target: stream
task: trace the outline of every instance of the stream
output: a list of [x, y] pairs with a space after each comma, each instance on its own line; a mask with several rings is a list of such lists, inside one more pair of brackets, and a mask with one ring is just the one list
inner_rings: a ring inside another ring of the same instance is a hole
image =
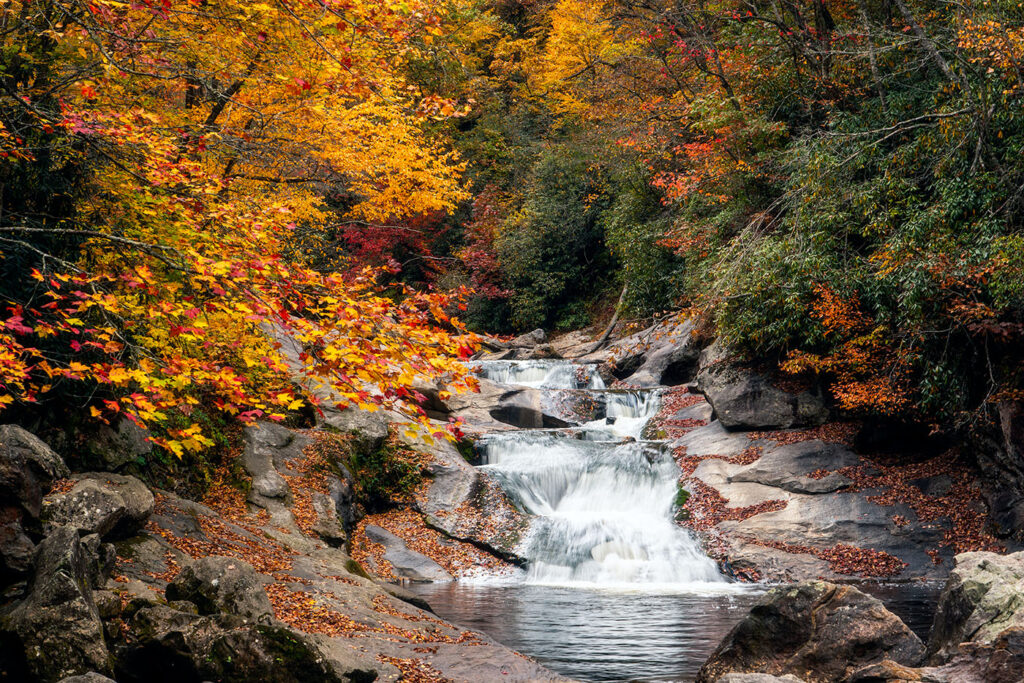
[[[481, 376], [499, 383], [542, 390], [552, 402], [565, 392], [585, 395], [603, 417], [563, 429], [520, 429], [490, 433], [478, 442], [482, 468], [499, 483], [515, 505], [531, 515], [531, 523], [516, 552], [528, 562], [512, 575], [482, 576], [446, 584], [416, 584], [409, 587], [427, 600], [440, 616], [471, 629], [482, 631], [501, 643], [530, 656], [562, 675], [589, 681], [690, 681], [720, 640], [745, 614], [767, 587], [731, 582], [702, 551], [696, 539], [673, 520], [679, 470], [663, 442], [643, 438], [645, 425], [659, 411], [659, 389], [620, 391], [606, 388], [593, 367], [561, 361], [492, 361], [476, 363]], [[927, 631], [936, 588], [928, 587], [869, 587], [915, 630]]]

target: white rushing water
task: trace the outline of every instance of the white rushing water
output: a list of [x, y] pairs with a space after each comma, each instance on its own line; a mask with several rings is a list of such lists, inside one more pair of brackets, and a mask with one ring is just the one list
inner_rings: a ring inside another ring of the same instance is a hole
[[517, 552], [529, 561], [524, 579], [527, 583], [558, 585], [677, 587], [711, 583], [721, 587], [725, 580], [694, 538], [672, 520], [679, 472], [669, 453], [660, 443], [640, 440], [642, 429], [659, 408], [657, 391], [606, 392], [593, 367], [546, 361], [506, 362], [480, 363], [484, 376], [514, 378], [548, 389], [579, 389], [584, 382], [605, 405], [607, 417], [570, 430], [524, 430], [490, 435], [481, 442], [486, 469], [520, 508], [534, 516]]
[[563, 361], [541, 360], [526, 360], [522, 361], [489, 361], [470, 363], [468, 367], [476, 369], [485, 378], [498, 383], [548, 389], [590, 389], [601, 390], [605, 389], [605, 384], [593, 365], [578, 365]]

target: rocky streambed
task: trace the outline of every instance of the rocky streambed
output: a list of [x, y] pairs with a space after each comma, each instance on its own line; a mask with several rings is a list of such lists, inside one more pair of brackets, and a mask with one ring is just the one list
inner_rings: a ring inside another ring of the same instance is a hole
[[[978, 463], [988, 461], [964, 449], [905, 449], [912, 440], [865, 433], [864, 425], [836, 421], [815, 388], [783, 382], [737, 359], [719, 345], [701, 346], [686, 322], [659, 325], [594, 352], [588, 339], [575, 334], [548, 344], [541, 333], [494, 345], [480, 361], [481, 393], [449, 396], [442, 384], [421, 386], [427, 413], [440, 421], [460, 418], [471, 439], [458, 445], [405, 434], [396, 414], [326, 410], [313, 428], [291, 429], [268, 423], [247, 427], [234, 470], [217, 473], [200, 501], [152, 487], [125, 473], [143, 448], [129, 429], [114, 430], [95, 447], [103, 457], [86, 460], [64, 446], [61, 456], [20, 426], [0, 426], [0, 680], [171, 680], [480, 681], [583, 680], [820, 681], [1022, 681], [1017, 631], [1023, 569], [1011, 514], [1014, 492], [994, 486]], [[944, 584], [935, 625], [928, 628], [935, 595]], [[878, 449], [887, 437], [901, 448]]]

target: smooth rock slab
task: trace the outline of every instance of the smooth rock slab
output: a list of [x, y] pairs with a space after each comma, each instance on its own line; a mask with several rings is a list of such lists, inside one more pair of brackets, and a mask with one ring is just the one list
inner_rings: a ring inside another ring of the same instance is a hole
[[400, 578], [420, 582], [447, 582], [455, 579], [442, 567], [431, 559], [408, 548], [404, 540], [379, 526], [368, 525], [365, 530], [367, 538], [385, 547], [384, 559], [391, 564], [395, 575]]

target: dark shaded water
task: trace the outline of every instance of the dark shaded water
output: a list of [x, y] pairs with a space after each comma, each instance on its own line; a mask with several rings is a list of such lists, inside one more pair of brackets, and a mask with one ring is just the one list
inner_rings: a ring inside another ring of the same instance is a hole
[[[439, 616], [465, 627], [482, 632], [499, 642], [532, 657], [558, 673], [585, 681], [692, 681], [706, 657], [758, 599], [764, 589], [743, 589], [727, 592], [668, 594], [597, 590], [518, 584], [504, 585], [452, 584], [418, 584], [409, 587], [427, 600]], [[930, 624], [938, 588], [931, 586], [892, 585], [866, 587], [924, 638]]]

